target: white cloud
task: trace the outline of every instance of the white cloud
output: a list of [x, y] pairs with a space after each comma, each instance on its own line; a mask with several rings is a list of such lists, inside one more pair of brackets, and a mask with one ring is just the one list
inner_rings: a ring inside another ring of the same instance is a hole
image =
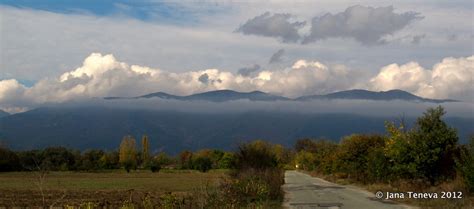
[[27, 108], [42, 104], [84, 99], [94, 97], [117, 96], [135, 96], [160, 91], [181, 95], [185, 95], [205, 91], [224, 89], [231, 89], [239, 91], [249, 91], [258, 90], [291, 97], [301, 96], [307, 94], [326, 93], [351, 87], [351, 75], [355, 74], [342, 65], [329, 66], [316, 61], [299, 60], [291, 68], [272, 70], [265, 70], [253, 76], [243, 76], [239, 74], [215, 69], [210, 69], [178, 73], [169, 72], [158, 69], [124, 63], [119, 61], [112, 55], [105, 55], [94, 53], [85, 59], [81, 67], [61, 75], [55, 79], [42, 79], [32, 87], [28, 88], [20, 84], [15, 80], [4, 80], [0, 82], [0, 107], [5, 108], [18, 107]]
[[243, 92], [258, 90], [288, 97], [329, 93], [337, 91], [363, 87], [372, 90], [382, 91], [394, 89], [402, 89], [423, 97], [432, 98], [449, 98], [472, 101], [474, 91], [472, 78], [474, 73], [474, 56], [457, 58], [446, 58], [435, 65], [432, 70], [425, 69], [416, 62], [410, 62], [403, 65], [393, 64], [383, 67], [378, 74], [368, 80], [360, 74], [343, 65], [329, 65], [316, 61], [311, 61], [302, 59], [297, 61], [290, 67], [283, 69], [264, 69], [257, 73], [246, 76], [231, 72], [215, 69], [200, 70], [178, 73], [170, 72], [144, 66], [132, 65], [118, 61], [112, 54], [104, 55], [97, 53], [93, 53], [83, 61], [83, 65], [56, 78], [44, 78], [31, 87], [26, 87], [14, 79], [0, 80], [0, 109], [12, 111], [22, 111], [44, 104], [86, 99], [94, 97], [119, 96], [136, 96], [160, 91], [180, 95], [184, 95], [213, 90], [230, 89]]
[[466, 57], [455, 58], [451, 57], [443, 59], [441, 62], [434, 65], [432, 70], [425, 69], [415, 62], [412, 62], [402, 65], [393, 64], [383, 67], [377, 75], [370, 80], [369, 88], [373, 90], [381, 90], [400, 89], [408, 91], [427, 98], [449, 98], [465, 100], [474, 100], [474, 85], [473, 81], [474, 69], [474, 56]]

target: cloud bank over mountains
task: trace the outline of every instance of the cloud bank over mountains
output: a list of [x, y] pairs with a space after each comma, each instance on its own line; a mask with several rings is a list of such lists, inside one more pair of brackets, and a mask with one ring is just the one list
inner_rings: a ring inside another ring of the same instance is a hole
[[244, 92], [258, 90], [288, 97], [329, 93], [336, 91], [358, 88], [373, 90], [380, 90], [401, 89], [423, 97], [434, 98], [448, 98], [469, 101], [473, 99], [474, 89], [472, 79], [474, 72], [474, 56], [454, 58], [449, 57], [442, 60], [430, 69], [425, 69], [415, 62], [411, 62], [404, 64], [391, 64], [381, 68], [377, 74], [368, 78], [348, 66], [337, 64], [325, 64], [318, 61], [298, 60], [291, 66], [283, 69], [259, 69], [251, 74], [235, 73], [218, 69], [207, 69], [178, 73], [165, 71], [155, 68], [124, 63], [119, 61], [112, 54], [104, 55], [97, 53], [93, 53], [84, 60], [81, 67], [63, 74], [56, 78], [46, 78], [39, 81], [32, 87], [26, 87], [14, 79], [0, 80], [0, 108], [10, 112], [23, 111], [47, 103], [53, 103], [107, 96], [135, 96], [160, 91], [180, 95], [184, 95], [213, 90], [229, 89]]

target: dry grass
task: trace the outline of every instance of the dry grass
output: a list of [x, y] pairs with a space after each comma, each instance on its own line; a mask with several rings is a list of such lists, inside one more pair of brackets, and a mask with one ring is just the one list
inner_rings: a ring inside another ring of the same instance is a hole
[[[46, 175], [45, 189], [56, 190], [116, 190], [123, 189], [128, 190], [130, 189], [151, 191], [149, 190], [166, 192], [169, 191], [187, 191], [200, 186], [206, 183], [215, 183], [220, 177], [224, 175], [224, 171], [211, 171], [207, 173], [202, 173], [195, 171], [187, 171], [165, 172], [154, 173], [147, 171], [138, 171], [127, 173], [121, 170], [95, 173], [71, 172], [51, 172]], [[36, 176], [34, 172], [9, 172], [5, 173], [0, 173], [0, 188], [5, 189], [12, 190], [35, 189]]]
[[[148, 171], [136, 171], [129, 173], [119, 170], [95, 173], [69, 172], [51, 172], [46, 175], [44, 186], [46, 205], [50, 205], [57, 201], [56, 205], [73, 204], [77, 204], [87, 202], [94, 202], [100, 204], [119, 205], [128, 200], [132, 199], [136, 202], [140, 202], [144, 197], [150, 197], [153, 199], [159, 199], [161, 195], [168, 193], [178, 194], [184, 194], [205, 187], [217, 187], [219, 181], [226, 173], [222, 170], [213, 170], [207, 173], [202, 173], [195, 171], [166, 171], [158, 173], [152, 173]], [[35, 185], [37, 175], [33, 172], [9, 172], [7, 173], [0, 173], [0, 206], [36, 206], [44, 204], [39, 188]]]

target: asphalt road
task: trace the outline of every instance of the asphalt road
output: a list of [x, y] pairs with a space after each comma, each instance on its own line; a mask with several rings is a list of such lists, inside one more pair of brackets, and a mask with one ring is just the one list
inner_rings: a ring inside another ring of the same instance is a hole
[[389, 209], [412, 208], [404, 205], [400, 205], [390, 201], [385, 201], [375, 198], [374, 194], [352, 186], [344, 186], [328, 182], [322, 179], [313, 177], [303, 173], [295, 171], [286, 171], [285, 176], [285, 184], [283, 188], [285, 192], [285, 200], [284, 204], [285, 208], [296, 209], [304, 209], [309, 208], [314, 209], [325, 208], [336, 209], [340, 208], [345, 209]]

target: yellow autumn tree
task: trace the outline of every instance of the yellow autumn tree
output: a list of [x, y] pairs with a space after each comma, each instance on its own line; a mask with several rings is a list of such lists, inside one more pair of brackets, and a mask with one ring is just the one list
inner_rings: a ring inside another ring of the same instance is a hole
[[147, 135], [143, 135], [142, 138], [141, 142], [142, 144], [142, 155], [143, 163], [146, 164], [149, 160], [150, 155], [149, 152], [149, 140]]
[[121, 145], [120, 143], [119, 157], [119, 161], [126, 171], [129, 172], [131, 168], [136, 169], [137, 165], [136, 147], [136, 143], [135, 139], [131, 136], [125, 136], [122, 140]]

